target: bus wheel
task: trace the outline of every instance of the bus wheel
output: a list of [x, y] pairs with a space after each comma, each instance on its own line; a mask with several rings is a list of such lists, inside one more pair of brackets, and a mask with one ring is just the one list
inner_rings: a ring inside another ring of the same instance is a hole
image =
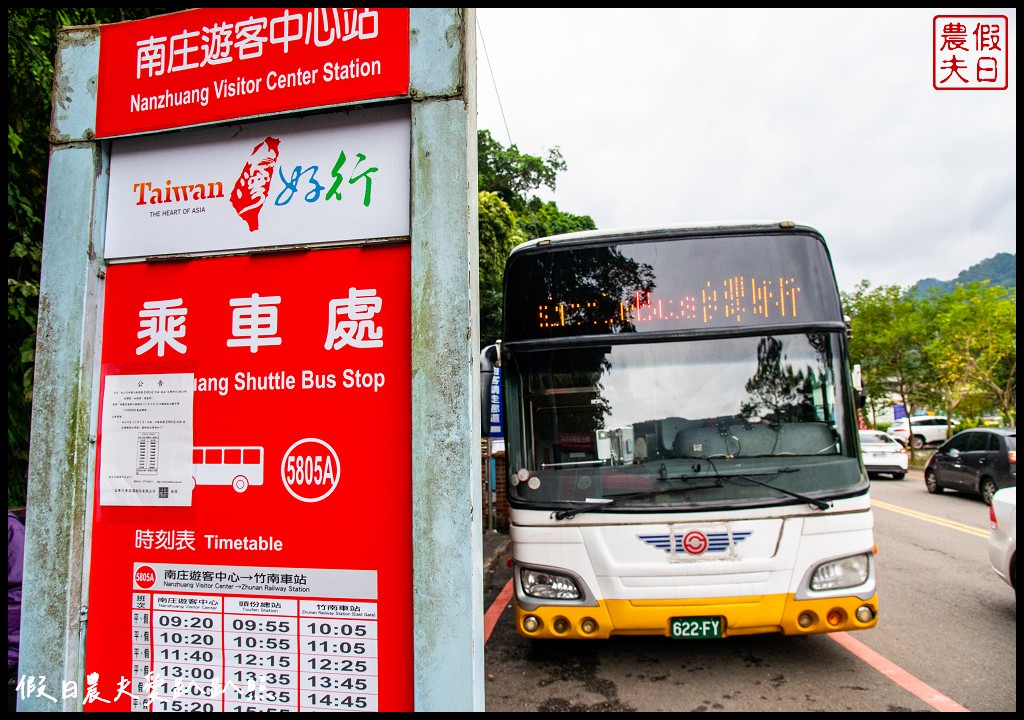
[[249, 484], [247, 479], [244, 475], [239, 475], [234, 478], [232, 482], [232, 486], [234, 490], [240, 493], [245, 491]]

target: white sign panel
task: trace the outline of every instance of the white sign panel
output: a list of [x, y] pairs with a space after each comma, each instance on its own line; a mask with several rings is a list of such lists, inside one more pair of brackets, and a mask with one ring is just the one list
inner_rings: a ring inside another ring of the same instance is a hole
[[321, 245], [366, 239], [408, 236], [410, 229], [410, 110], [404, 105], [328, 113], [304, 118], [292, 118], [114, 140], [112, 145], [107, 226], [104, 256], [108, 259], [146, 258], [152, 256], [202, 254], [267, 247]]

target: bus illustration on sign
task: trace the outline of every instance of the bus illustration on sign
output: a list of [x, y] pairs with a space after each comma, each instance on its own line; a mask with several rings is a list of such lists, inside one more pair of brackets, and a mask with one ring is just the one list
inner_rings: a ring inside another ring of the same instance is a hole
[[248, 487], [262, 485], [264, 476], [264, 448], [260, 446], [205, 446], [193, 448], [193, 462], [192, 477], [194, 485], [230, 486], [238, 493], [244, 492]]

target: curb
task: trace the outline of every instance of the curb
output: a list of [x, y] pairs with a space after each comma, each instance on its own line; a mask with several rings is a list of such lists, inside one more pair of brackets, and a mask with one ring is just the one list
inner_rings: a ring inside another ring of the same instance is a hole
[[484, 542], [484, 568], [485, 572], [491, 568], [503, 555], [507, 554], [510, 543], [510, 537], [506, 534], [500, 533], [496, 531], [489, 531], [485, 533]]

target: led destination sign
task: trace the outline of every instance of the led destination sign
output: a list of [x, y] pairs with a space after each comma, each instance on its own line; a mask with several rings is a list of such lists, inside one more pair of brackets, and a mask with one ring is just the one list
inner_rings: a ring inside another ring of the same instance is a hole
[[807, 234], [687, 238], [571, 247], [543, 246], [512, 254], [506, 272], [505, 341], [575, 336], [683, 330], [758, 327], [770, 325], [842, 320], [839, 297], [826, 250], [820, 239]]
[[539, 305], [537, 309], [537, 329], [562, 328], [572, 325], [588, 326], [600, 332], [633, 326], [637, 331], [650, 324], [658, 324], [660, 329], [673, 325], [683, 324], [720, 326], [723, 319], [735, 324], [749, 323], [750, 319], [770, 321], [796, 320], [799, 316], [799, 299], [802, 289], [793, 278], [778, 278], [772, 281], [736, 276], [722, 281], [717, 287], [710, 282], [697, 294], [675, 297], [660, 297], [649, 291], [636, 291], [628, 301], [619, 301], [614, 316], [601, 316], [609, 304], [605, 295], [600, 301], [567, 302], [555, 301]]

